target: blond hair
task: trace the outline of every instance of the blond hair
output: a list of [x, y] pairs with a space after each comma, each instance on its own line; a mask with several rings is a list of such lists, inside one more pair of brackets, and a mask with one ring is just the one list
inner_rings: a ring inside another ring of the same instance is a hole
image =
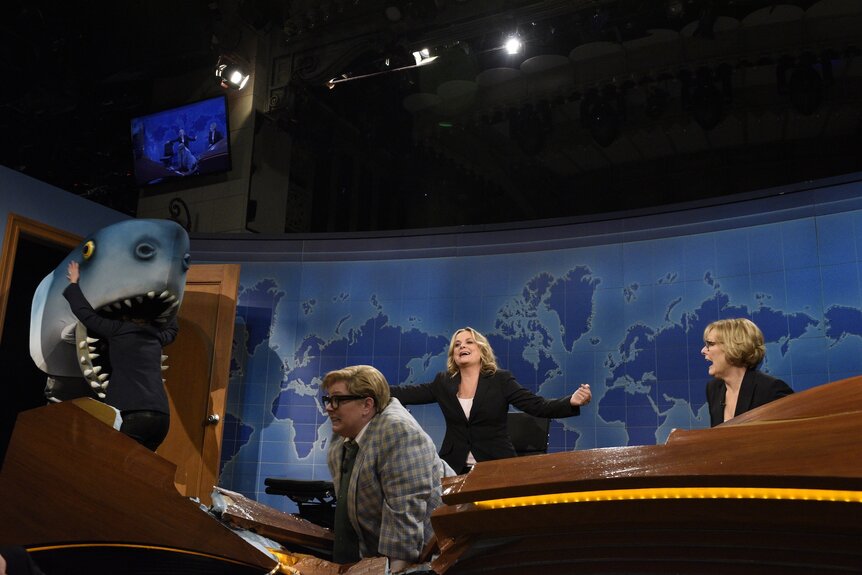
[[479, 348], [480, 354], [480, 372], [492, 374], [496, 372], [498, 368], [496, 358], [492, 348], [486, 337], [479, 332], [470, 327], [464, 327], [456, 331], [451, 337], [448, 351], [447, 366], [448, 373], [453, 376], [459, 371], [454, 358], [455, 341], [458, 335], [463, 332], [469, 332]]
[[722, 344], [727, 360], [730, 364], [738, 367], [755, 368], [760, 364], [765, 355], [765, 346], [762, 331], [751, 321], [745, 318], [733, 318], [714, 321], [708, 325], [704, 331], [704, 342], [710, 331], [715, 330], [716, 343]]
[[328, 372], [324, 377], [322, 385], [327, 392], [331, 385], [343, 381], [346, 385], [348, 394], [372, 398], [375, 403], [376, 413], [380, 413], [390, 403], [391, 397], [388, 382], [381, 372], [372, 366], [366, 365], [356, 365]]

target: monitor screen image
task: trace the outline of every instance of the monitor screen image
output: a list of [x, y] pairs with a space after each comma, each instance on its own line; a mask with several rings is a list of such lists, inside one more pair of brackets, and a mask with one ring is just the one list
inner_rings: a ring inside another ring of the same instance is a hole
[[231, 167], [227, 105], [227, 99], [222, 95], [131, 119], [131, 132], [135, 179], [138, 185], [143, 186], [190, 177], [229, 171]]

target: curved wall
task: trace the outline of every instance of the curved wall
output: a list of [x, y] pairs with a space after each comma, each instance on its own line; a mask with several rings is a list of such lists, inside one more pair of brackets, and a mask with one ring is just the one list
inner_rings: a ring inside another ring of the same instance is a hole
[[[192, 237], [194, 260], [243, 263], [236, 343], [224, 438], [221, 484], [281, 509], [292, 510], [286, 498], [263, 494], [265, 476], [329, 480], [325, 456], [330, 427], [319, 402], [319, 378], [328, 370], [359, 363], [373, 364], [386, 375], [391, 385], [426, 382], [444, 368], [449, 335], [458, 327], [469, 325], [489, 336], [501, 366], [512, 371], [522, 384], [549, 398], [570, 394], [578, 383], [591, 382], [595, 399], [579, 416], [551, 424], [550, 451], [662, 443], [672, 428], [708, 427], [704, 393], [708, 367], [701, 355], [703, 327], [717, 318], [746, 316], [762, 327], [768, 343], [764, 370], [784, 379], [797, 391], [862, 372], [862, 298], [859, 280], [862, 245], [862, 174], [855, 175], [725, 199], [721, 205], [688, 204], [661, 213], [629, 212], [586, 221], [548, 221], [540, 228], [492, 227], [381, 234], [316, 236], [286, 239], [251, 236]], [[410, 408], [439, 446], [444, 426], [437, 406]]]

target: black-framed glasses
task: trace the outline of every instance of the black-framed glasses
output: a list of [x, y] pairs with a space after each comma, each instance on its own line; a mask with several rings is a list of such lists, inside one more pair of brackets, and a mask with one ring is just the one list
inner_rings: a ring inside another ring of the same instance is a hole
[[364, 399], [369, 396], [355, 395], [337, 395], [329, 396], [325, 395], [321, 397], [324, 408], [331, 405], [332, 409], [337, 410], [342, 402], [361, 399]]
[[704, 339], [704, 344], [707, 350], [709, 350], [720, 342], [705, 340]]

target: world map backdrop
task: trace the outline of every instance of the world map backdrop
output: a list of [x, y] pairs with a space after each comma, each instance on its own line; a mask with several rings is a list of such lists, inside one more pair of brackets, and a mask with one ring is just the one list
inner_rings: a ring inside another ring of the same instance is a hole
[[[862, 251], [862, 206], [852, 185], [838, 189], [839, 201], [824, 201], [822, 195], [802, 212], [770, 209], [768, 203], [740, 215], [713, 219], [703, 212], [673, 215], [673, 225], [642, 221], [637, 239], [534, 251], [521, 245], [502, 254], [498, 244], [493, 253], [399, 259], [272, 263], [243, 263], [222, 454], [220, 485], [287, 512], [297, 509], [287, 497], [264, 494], [265, 477], [331, 480], [325, 459], [331, 428], [320, 400], [320, 380], [327, 371], [355, 364], [374, 364], [393, 386], [428, 382], [445, 367], [449, 338], [456, 329], [469, 325], [489, 337], [500, 366], [513, 372], [522, 385], [550, 399], [571, 394], [580, 383], [591, 383], [594, 399], [578, 416], [551, 422], [549, 452], [663, 443], [673, 428], [708, 428], [709, 416], [705, 400], [707, 364], [701, 354], [704, 327], [718, 318], [748, 317], [764, 331], [768, 351], [762, 369], [788, 382], [797, 391], [862, 373], [862, 296], [860, 290], [860, 255]], [[438, 406], [410, 406], [411, 412], [439, 447], [445, 427]]]

